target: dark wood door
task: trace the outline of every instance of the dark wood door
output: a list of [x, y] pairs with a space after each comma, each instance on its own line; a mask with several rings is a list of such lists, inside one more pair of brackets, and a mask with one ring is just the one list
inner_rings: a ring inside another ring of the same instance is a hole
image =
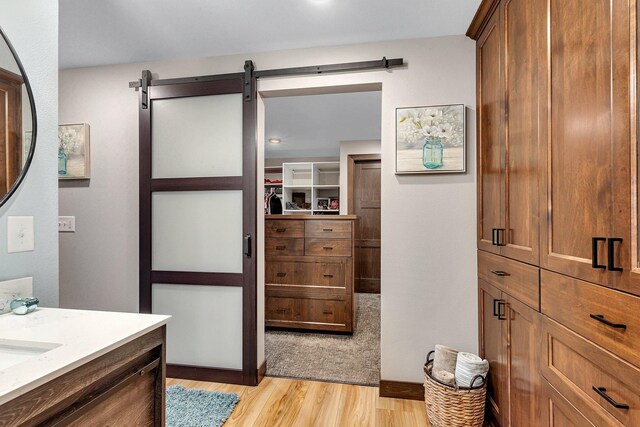
[[539, 319], [539, 313], [507, 294], [503, 294], [506, 306], [508, 350], [507, 355], [507, 384], [509, 407], [508, 425], [513, 426], [532, 426], [539, 425], [538, 418], [540, 401], [539, 392], [539, 354], [540, 346], [538, 341]]
[[503, 107], [502, 70], [501, 62], [502, 54], [501, 31], [499, 27], [499, 11], [495, 12], [477, 43], [477, 82], [478, 154], [478, 248], [484, 250], [498, 254], [501, 248], [494, 244], [495, 238], [494, 229], [504, 228], [504, 166], [503, 121], [504, 111]]
[[503, 64], [505, 107], [504, 123], [505, 147], [505, 195], [504, 199], [505, 231], [503, 237], [501, 252], [505, 256], [536, 265], [539, 263], [538, 203], [539, 196], [538, 173], [538, 152], [539, 148], [538, 127], [538, 28], [545, 20], [539, 19], [542, 1], [536, 0], [506, 0], [502, 7], [502, 22], [504, 38], [504, 57]]
[[380, 284], [381, 224], [381, 159], [371, 160], [359, 160], [355, 158], [353, 168], [353, 180], [352, 213], [358, 216], [355, 247], [356, 252], [355, 287], [355, 292], [380, 293]]
[[[566, 0], [547, 2], [549, 24], [546, 58], [540, 62], [545, 68], [545, 80], [541, 85], [541, 118], [546, 121], [544, 132], [545, 183], [542, 190], [541, 265], [547, 269], [608, 286], [627, 287], [622, 273], [592, 266], [592, 237], [623, 238], [623, 243], [615, 243], [615, 264], [628, 270], [630, 239], [630, 169], [631, 165], [630, 64], [631, 49], [630, 14], [629, 2], [625, 0]], [[597, 264], [607, 266], [607, 248], [604, 241], [598, 244]]]
[[11, 188], [17, 179], [22, 167], [21, 133], [22, 111], [21, 101], [23, 80], [21, 76], [0, 68], [0, 198], [6, 194]]
[[[506, 314], [504, 306], [499, 308], [499, 303], [503, 302], [502, 292], [486, 282], [479, 280], [479, 329], [480, 355], [489, 361], [490, 365], [489, 376], [487, 383], [487, 415], [500, 425], [504, 425], [508, 418], [508, 397], [506, 393], [506, 342], [505, 335], [507, 330], [502, 328], [506, 323]], [[498, 309], [502, 310], [502, 316], [498, 316]]]

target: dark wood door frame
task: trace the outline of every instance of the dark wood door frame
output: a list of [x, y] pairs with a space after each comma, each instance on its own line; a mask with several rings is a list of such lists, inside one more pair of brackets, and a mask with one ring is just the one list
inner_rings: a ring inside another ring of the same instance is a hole
[[[347, 156], [347, 210], [349, 215], [355, 215], [355, 196], [354, 191], [356, 163], [360, 162], [377, 161], [381, 163], [381, 153], [374, 153], [372, 154], [352, 154]], [[355, 245], [357, 254], [354, 258], [354, 288], [357, 292], [376, 293], [380, 293], [380, 283], [375, 286], [363, 286], [361, 279], [361, 267], [362, 253], [361, 249], [362, 241], [359, 228], [362, 221], [357, 221], [357, 228], [355, 237], [356, 241]]]
[[[167, 376], [188, 379], [249, 385], [258, 385], [257, 350], [257, 265], [255, 245], [257, 228], [257, 174], [256, 153], [257, 147], [255, 133], [257, 109], [255, 76], [248, 81], [241, 75], [218, 80], [149, 86], [146, 91], [139, 91], [139, 190], [140, 257], [139, 308], [141, 313], [152, 313], [152, 283], [241, 287], [243, 291], [242, 303], [243, 317], [242, 369], [231, 369], [171, 364], [167, 365]], [[163, 191], [204, 191], [209, 190], [243, 190], [243, 235], [250, 236], [249, 255], [243, 257], [243, 273], [222, 273], [159, 271], [152, 270], [152, 193]], [[153, 179], [151, 160], [152, 149], [151, 114], [153, 100], [224, 94], [244, 93], [243, 112], [243, 177], [233, 177], [171, 178]], [[252, 96], [246, 98], [247, 84], [248, 82]]]

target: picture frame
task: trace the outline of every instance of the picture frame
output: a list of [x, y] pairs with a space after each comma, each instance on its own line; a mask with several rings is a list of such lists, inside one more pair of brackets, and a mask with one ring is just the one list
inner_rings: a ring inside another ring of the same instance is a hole
[[60, 180], [86, 179], [90, 179], [90, 128], [89, 124], [83, 123], [78, 124], [67, 124], [59, 125], [58, 134], [58, 176]]
[[396, 175], [416, 174], [466, 173], [466, 110], [464, 104], [448, 104], [440, 105], [396, 108]]
[[316, 203], [316, 210], [329, 210], [330, 200], [329, 198], [317, 198]]
[[329, 198], [329, 201], [328, 210], [333, 211], [339, 211], [340, 207], [339, 202], [339, 198], [335, 197], [331, 197], [333, 198]]

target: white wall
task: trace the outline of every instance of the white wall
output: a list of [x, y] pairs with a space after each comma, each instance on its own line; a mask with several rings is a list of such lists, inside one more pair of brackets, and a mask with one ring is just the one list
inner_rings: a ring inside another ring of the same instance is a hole
[[381, 153], [381, 140], [364, 140], [362, 141], [341, 141], [340, 146], [340, 214], [345, 216], [348, 212], [348, 156], [354, 154], [377, 154]]
[[[11, 199], [0, 208], [0, 281], [33, 275], [34, 281], [34, 293], [45, 306], [58, 306], [58, 244], [57, 221], [58, 198], [57, 189], [57, 119], [58, 97], [58, 0], [0, 0], [0, 25], [14, 46], [32, 86], [37, 110], [38, 132], [34, 159], [23, 183]], [[15, 215], [34, 216], [35, 238], [35, 251], [9, 254], [7, 250], [7, 217]]]
[[[422, 360], [437, 342], [472, 351], [477, 351], [475, 232], [475, 161], [475, 56], [474, 43], [463, 36], [447, 37], [209, 58], [195, 60], [137, 64], [60, 71], [60, 122], [89, 122], [92, 127], [92, 177], [89, 187], [60, 188], [60, 215], [77, 215], [77, 233], [60, 236], [62, 306], [137, 311], [138, 277], [138, 174], [138, 136], [137, 93], [129, 89], [127, 83], [138, 78], [142, 69], [149, 69], [161, 78], [242, 71], [244, 59], [253, 58], [258, 70], [264, 69], [401, 57], [408, 63], [407, 69], [259, 80], [260, 96], [274, 96], [298, 87], [305, 88], [382, 83], [382, 379], [422, 382]], [[468, 173], [459, 175], [399, 176], [394, 175], [395, 107], [463, 103], [467, 105]], [[258, 126], [258, 153], [264, 149], [264, 127]], [[261, 167], [264, 157], [259, 153], [258, 185], [262, 185]], [[264, 118], [264, 103], [259, 102], [259, 117]], [[263, 348], [261, 336], [258, 348]]]

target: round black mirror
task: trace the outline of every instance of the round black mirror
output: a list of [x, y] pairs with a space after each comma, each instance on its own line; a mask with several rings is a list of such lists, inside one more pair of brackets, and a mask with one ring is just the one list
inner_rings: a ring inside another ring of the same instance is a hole
[[33, 158], [36, 142], [36, 113], [33, 95], [27, 76], [17, 54], [3, 30], [0, 27], [0, 190], [0, 206], [7, 202], [11, 196], [17, 189], [24, 178]]

